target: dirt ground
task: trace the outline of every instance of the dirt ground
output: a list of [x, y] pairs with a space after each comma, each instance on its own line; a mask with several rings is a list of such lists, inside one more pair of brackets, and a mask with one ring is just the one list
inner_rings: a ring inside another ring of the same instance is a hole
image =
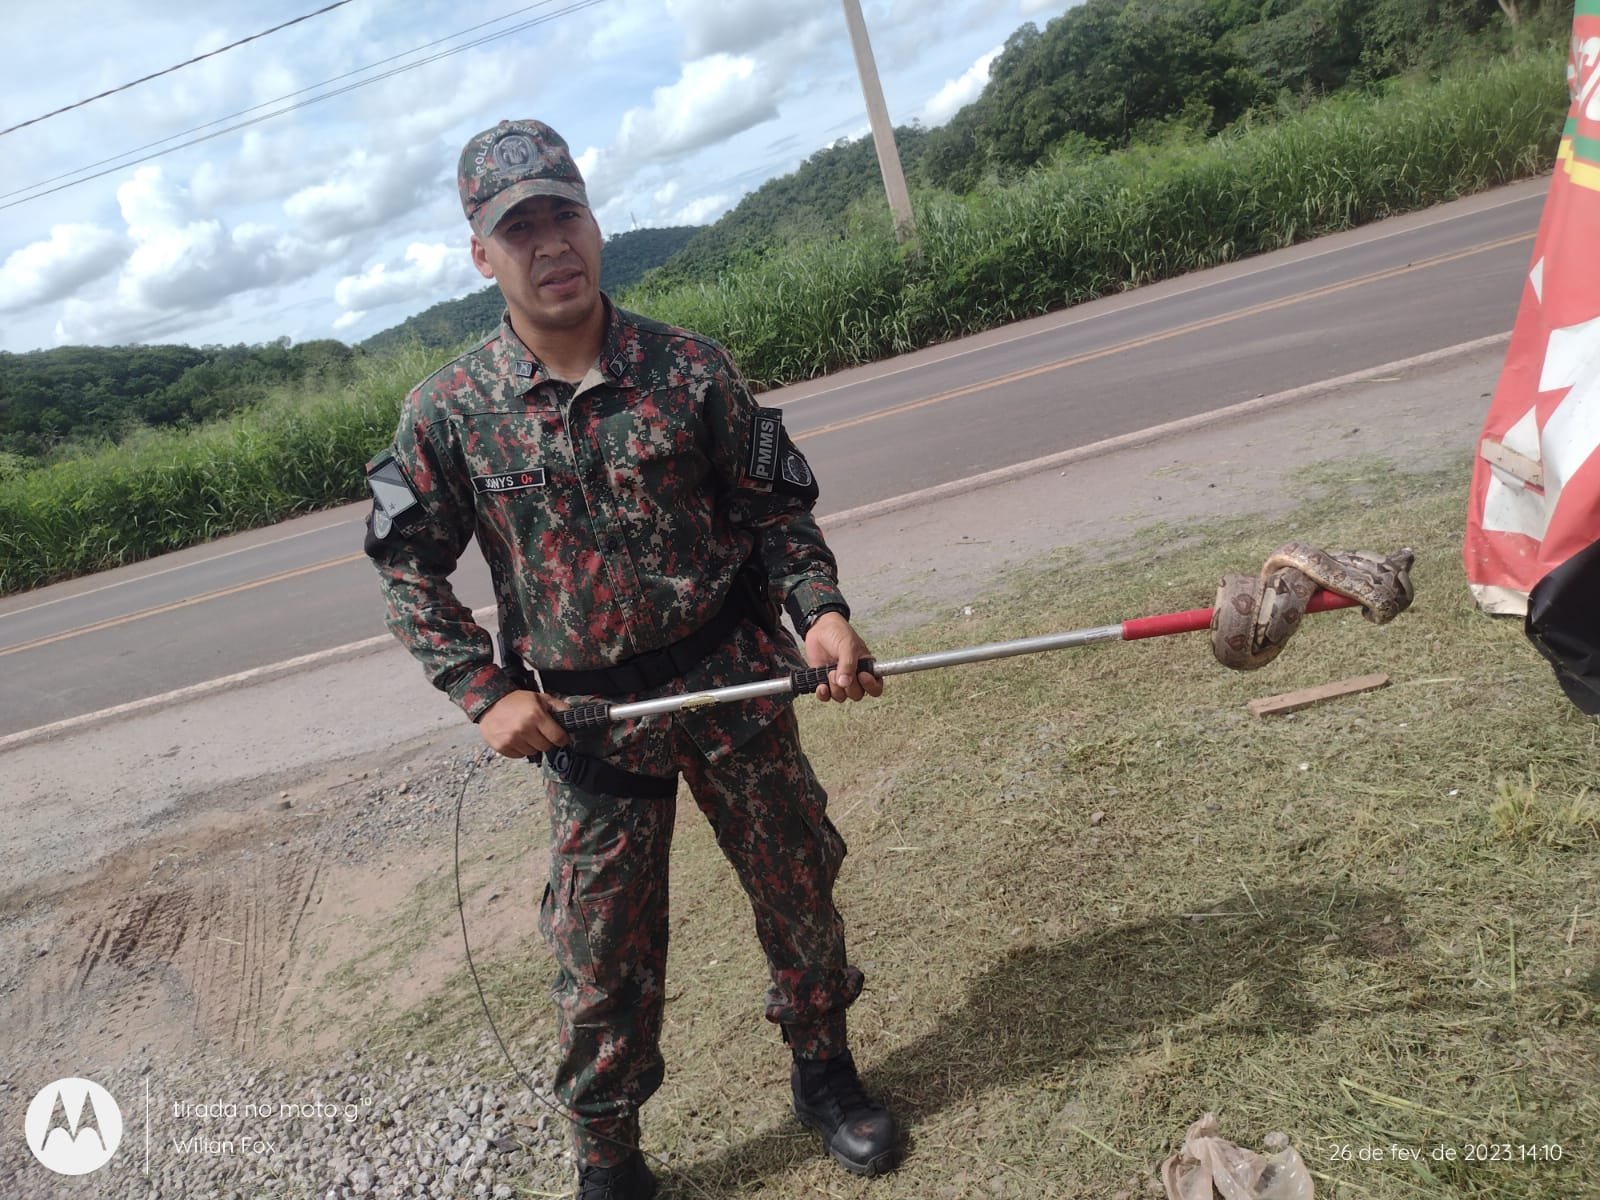
[[[329, 1049], [349, 1035], [343, 1022], [356, 1002], [344, 986], [357, 972], [398, 1012], [436, 991], [461, 964], [460, 931], [453, 903], [419, 916], [402, 940], [389, 928], [425, 880], [450, 885], [454, 800], [469, 766], [486, 777], [532, 771], [524, 764], [483, 763], [470, 727], [286, 779], [265, 778], [224, 798], [193, 799], [150, 833], [88, 869], [27, 884], [0, 896], [0, 959], [8, 1041], [53, 1063], [115, 1061], [215, 1048], [242, 1057], [277, 1057]], [[468, 917], [484, 946], [502, 945], [532, 920], [525, 908], [485, 903]], [[501, 874], [524, 883], [542, 868], [542, 843], [533, 828], [521, 855], [501, 857]], [[390, 949], [378, 962], [369, 952], [374, 934]], [[314, 996], [319, 1018], [308, 1027], [303, 1011]]]

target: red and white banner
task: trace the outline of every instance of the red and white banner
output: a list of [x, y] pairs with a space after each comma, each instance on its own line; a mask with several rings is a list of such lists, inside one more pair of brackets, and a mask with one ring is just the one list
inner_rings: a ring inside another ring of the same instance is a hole
[[1464, 555], [1467, 577], [1478, 606], [1492, 613], [1524, 614], [1531, 589], [1547, 574], [1600, 539], [1600, 373], [1600, 0], [1577, 0], [1568, 69], [1571, 104], [1516, 323], [1479, 446], [1468, 510]]

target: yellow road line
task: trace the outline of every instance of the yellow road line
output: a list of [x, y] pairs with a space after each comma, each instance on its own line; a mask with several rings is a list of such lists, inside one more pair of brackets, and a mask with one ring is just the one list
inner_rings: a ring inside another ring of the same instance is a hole
[[995, 378], [828, 424], [792, 435], [795, 442], [841, 431], [1104, 358], [1357, 287], [1385, 280], [1493, 250], [1533, 240], [1535, 233], [1517, 235], [1399, 267], [1395, 267], [1191, 323], [1165, 331], [1130, 340], [1055, 362], [1021, 370]]
[[195, 567], [291, 540], [324, 532], [353, 523], [346, 518], [332, 523], [261, 541], [253, 541], [249, 544], [201, 558], [133, 576], [29, 605], [0, 612], [0, 621], [48, 606], [65, 603], [112, 589], [142, 582], [181, 570], [189, 570]]
[[360, 552], [289, 570], [260, 579], [235, 585], [196, 596], [98, 622], [1, 649], [0, 657], [42, 647], [80, 636], [195, 605], [365, 558], [365, 554]]

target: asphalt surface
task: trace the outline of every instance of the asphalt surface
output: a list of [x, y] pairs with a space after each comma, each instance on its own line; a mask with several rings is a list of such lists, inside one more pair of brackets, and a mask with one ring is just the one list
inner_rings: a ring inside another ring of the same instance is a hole
[[[821, 512], [830, 515], [990, 471], [1510, 329], [1527, 269], [1546, 187], [1542, 179], [1086, 305], [1055, 315], [771, 394], [824, 484]], [[360, 547], [363, 506], [351, 506], [0, 602], [0, 737], [383, 634], [381, 604]], [[487, 573], [474, 554], [457, 573], [458, 593], [475, 608], [491, 602]]]

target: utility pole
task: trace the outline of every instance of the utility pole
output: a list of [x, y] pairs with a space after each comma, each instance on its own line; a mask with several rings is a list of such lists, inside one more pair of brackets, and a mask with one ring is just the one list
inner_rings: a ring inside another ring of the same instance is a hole
[[910, 199], [859, 0], [842, 0], [868, 111], [878, 159], [894, 224], [897, 243], [915, 242], [916, 230]]

